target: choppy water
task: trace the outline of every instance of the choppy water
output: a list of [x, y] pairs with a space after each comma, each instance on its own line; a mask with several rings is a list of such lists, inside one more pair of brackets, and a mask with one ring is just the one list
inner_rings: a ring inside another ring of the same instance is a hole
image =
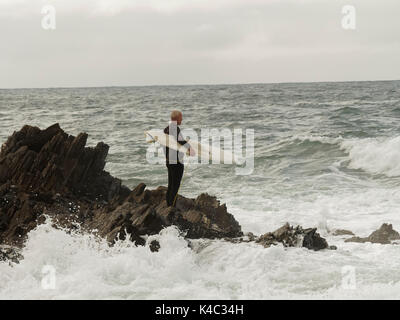
[[[90, 145], [103, 140], [111, 146], [106, 169], [132, 187], [144, 181], [150, 188], [166, 184], [166, 170], [164, 165], [147, 164], [143, 131], [150, 128], [163, 128], [167, 124], [169, 111], [175, 107], [184, 111], [183, 128], [238, 128], [255, 130], [255, 171], [249, 176], [235, 176], [235, 166], [188, 165], [180, 193], [193, 197], [202, 192], [217, 195], [246, 230], [258, 234], [273, 230], [287, 221], [307, 227], [318, 226], [330, 243], [339, 246], [337, 251], [312, 252], [305, 249], [277, 247], [266, 249], [253, 244], [234, 245], [220, 241], [200, 241], [201, 250], [197, 252], [188, 249], [184, 240], [179, 238], [172, 227], [159, 236], [162, 248], [159, 253], [152, 254], [145, 248], [136, 248], [125, 242], [111, 249], [87, 236], [69, 235], [45, 225], [32, 233], [24, 250], [25, 260], [19, 265], [13, 267], [0, 263], [0, 297], [31, 298], [251, 298], [400, 298], [400, 249], [396, 246], [344, 243], [342, 238], [327, 236], [327, 230], [338, 228], [348, 229], [364, 237], [385, 222], [391, 222], [396, 230], [400, 230], [400, 81], [380, 82], [198, 86], [0, 90], [0, 140], [5, 141], [6, 137], [26, 123], [45, 127], [57, 121], [70, 134], [88, 131]], [[43, 264], [53, 264], [57, 271], [57, 289], [44, 291], [40, 285]], [[342, 287], [342, 268], [348, 265], [355, 267], [357, 288], [351, 291]]]

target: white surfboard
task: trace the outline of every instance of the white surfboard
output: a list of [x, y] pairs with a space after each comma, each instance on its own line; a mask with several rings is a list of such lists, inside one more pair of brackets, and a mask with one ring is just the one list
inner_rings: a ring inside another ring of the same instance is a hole
[[236, 159], [234, 155], [231, 151], [222, 149], [214, 146], [208, 145], [203, 144], [195, 140], [189, 140], [188, 142], [195, 151], [199, 158], [204, 161], [219, 164], [232, 164], [236, 163]]
[[[211, 162], [211, 163], [230, 164], [236, 163], [236, 158], [231, 151], [203, 144], [197, 141], [189, 139], [187, 142], [195, 152], [197, 157], [206, 163]], [[179, 144], [173, 136], [165, 134], [162, 130], [151, 130], [145, 131], [146, 141], [149, 143], [157, 142], [161, 145], [183, 153], [189, 156], [189, 151], [183, 145]]]
[[150, 131], [145, 131], [146, 139], [147, 142], [150, 143], [158, 142], [161, 145], [183, 153], [185, 154], [188, 152], [187, 148], [177, 142], [176, 138], [173, 136], [166, 134], [161, 130], [148, 130]]

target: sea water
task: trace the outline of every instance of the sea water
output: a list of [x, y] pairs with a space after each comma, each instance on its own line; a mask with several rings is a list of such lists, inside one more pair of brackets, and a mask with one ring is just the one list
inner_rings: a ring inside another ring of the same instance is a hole
[[[137, 247], [126, 241], [112, 247], [90, 235], [72, 234], [52, 228], [49, 221], [30, 233], [22, 252], [25, 258], [20, 264], [0, 263], [0, 298], [103, 299], [194, 299], [359, 298], [400, 299], [400, 247], [392, 245], [345, 243], [344, 238], [331, 235], [333, 229], [348, 229], [360, 236], [367, 236], [385, 222], [393, 224], [394, 229], [400, 230], [400, 81], [371, 82], [189, 86], [27, 89], [0, 90], [0, 139], [3, 143], [11, 133], [27, 123], [44, 128], [58, 121], [66, 132], [76, 135], [85, 130], [89, 135], [89, 146], [103, 141], [111, 146], [105, 169], [131, 187], [143, 181], [150, 189], [167, 183], [167, 172], [164, 164], [150, 164], [145, 160], [148, 149], [143, 132], [148, 129], [163, 129], [168, 123], [169, 112], [173, 109], [183, 110], [183, 129], [254, 129], [254, 171], [249, 175], [236, 175], [235, 165], [190, 164], [186, 166], [180, 194], [192, 198], [203, 192], [216, 195], [241, 224], [244, 232], [259, 234], [274, 230], [287, 222], [305, 227], [315, 227], [338, 250], [311, 251], [304, 248], [263, 247], [253, 243], [232, 244], [221, 240], [196, 240], [191, 250], [173, 226], [150, 238], [159, 239], [161, 246], [159, 253], [151, 253], [148, 247]], [[44, 266], [54, 267], [56, 281], [54, 288], [43, 288]]]

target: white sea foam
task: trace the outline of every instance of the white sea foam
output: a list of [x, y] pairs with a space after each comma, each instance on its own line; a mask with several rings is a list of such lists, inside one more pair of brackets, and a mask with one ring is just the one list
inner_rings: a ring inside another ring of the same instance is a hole
[[373, 174], [383, 174], [390, 177], [400, 176], [400, 136], [396, 137], [383, 139], [376, 138], [358, 139], [346, 140], [341, 143], [341, 148], [349, 153], [350, 163], [350, 168], [356, 169], [360, 169]]
[[[172, 227], [163, 230], [160, 235], [152, 236], [149, 240], [156, 238], [160, 241], [161, 249], [156, 253], [151, 253], [148, 247], [136, 247], [128, 241], [121, 242], [110, 248], [105, 242], [90, 235], [68, 234], [62, 230], [56, 230], [47, 223], [32, 231], [23, 252], [25, 259], [11, 267], [6, 263], [0, 263], [0, 299], [193, 299], [247, 299], [304, 298], [400, 298], [400, 276], [397, 272], [398, 268], [399, 252], [397, 247], [367, 244], [340, 244], [339, 250], [315, 252], [302, 248], [285, 248], [278, 246], [266, 249], [256, 244], [234, 244], [222, 241], [197, 240], [192, 251], [176, 229]], [[56, 284], [55, 289], [43, 289], [41, 283], [44, 276], [42, 269], [46, 264], [55, 267]], [[345, 265], [355, 267], [356, 281], [356, 288], [351, 290], [342, 287], [342, 272]]]

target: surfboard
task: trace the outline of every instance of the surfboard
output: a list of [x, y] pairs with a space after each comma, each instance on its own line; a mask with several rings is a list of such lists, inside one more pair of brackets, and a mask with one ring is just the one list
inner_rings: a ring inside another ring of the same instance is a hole
[[188, 140], [188, 142], [195, 151], [199, 158], [204, 161], [213, 163], [222, 164], [232, 164], [236, 163], [236, 158], [232, 152], [228, 150], [224, 150], [224, 149], [209, 145], [203, 144], [195, 140]]
[[[231, 164], [236, 163], [236, 158], [231, 151], [222, 149], [214, 146], [203, 144], [195, 140], [188, 139], [187, 142], [195, 152], [197, 157], [201, 159], [203, 163], [204, 162], [208, 162], [224, 164]], [[161, 130], [151, 130], [145, 131], [146, 139], [147, 143], [152, 143], [157, 142], [161, 145], [183, 153], [189, 156], [189, 152], [186, 147], [178, 143], [174, 137], [170, 135], [166, 134]]]
[[188, 152], [187, 148], [177, 142], [176, 138], [173, 136], [166, 134], [161, 130], [152, 130], [148, 131], [145, 131], [146, 139], [147, 142], [150, 143], [158, 142], [161, 145], [180, 152], [187, 154]]

